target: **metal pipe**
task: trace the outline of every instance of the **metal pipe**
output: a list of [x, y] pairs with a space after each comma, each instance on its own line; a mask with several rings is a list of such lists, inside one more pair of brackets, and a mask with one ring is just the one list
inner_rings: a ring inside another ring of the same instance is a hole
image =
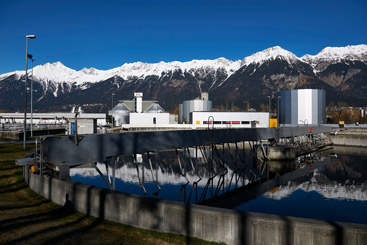
[[[114, 106], [114, 97], [115, 93], [112, 93], [112, 104], [111, 111], [113, 110]], [[112, 118], [112, 128], [114, 125], [114, 118], [112, 113], [111, 112], [112, 115], [111, 114]]]
[[28, 40], [29, 38], [34, 39], [37, 37], [34, 35], [27, 35], [26, 38], [26, 62], [25, 79], [25, 87], [24, 104], [24, 118], [23, 133], [24, 131], [23, 140], [23, 149], [27, 148], [26, 147], [26, 131], [27, 109], [27, 77], [28, 59]]
[[75, 106], [75, 111], [76, 109], [75, 116], [75, 124], [74, 137], [74, 141], [75, 145], [78, 145], [79, 141], [78, 143], [78, 130], [77, 117], [79, 113], [79, 107], [77, 106]]
[[281, 97], [282, 96], [278, 96], [278, 100], [277, 107], [278, 107], [277, 110], [277, 126], [279, 129], [280, 123], [279, 124], [280, 114], [279, 116], [280, 109], [279, 111], [280, 107], [279, 101]]

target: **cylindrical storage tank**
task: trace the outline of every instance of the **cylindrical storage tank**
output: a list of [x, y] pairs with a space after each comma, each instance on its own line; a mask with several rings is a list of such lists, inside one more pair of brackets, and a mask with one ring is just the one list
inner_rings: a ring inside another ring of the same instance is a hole
[[130, 110], [122, 103], [118, 103], [110, 112], [109, 110], [109, 115], [113, 115], [112, 116], [114, 120], [114, 124], [117, 126], [121, 126], [123, 124], [129, 124], [129, 118]]
[[121, 126], [123, 124], [129, 124], [129, 116], [130, 112], [128, 111], [122, 111], [124, 112], [120, 111], [122, 112], [117, 112], [113, 114], [113, 117], [115, 121], [115, 125], [117, 126]]
[[188, 123], [189, 119], [190, 102], [191, 101], [184, 101], [183, 104], [183, 108], [182, 123]]
[[315, 89], [300, 89], [296, 90], [282, 91], [278, 93], [279, 99], [279, 124], [289, 124], [293, 125], [304, 124], [311, 124], [316, 125], [325, 123], [326, 117], [326, 95], [325, 90]]
[[205, 111], [212, 111], [212, 101], [206, 100], [190, 100], [188, 101], [184, 101], [183, 104], [183, 109], [182, 122], [184, 122], [190, 124], [193, 122], [190, 119], [190, 113], [196, 111], [200, 112]]

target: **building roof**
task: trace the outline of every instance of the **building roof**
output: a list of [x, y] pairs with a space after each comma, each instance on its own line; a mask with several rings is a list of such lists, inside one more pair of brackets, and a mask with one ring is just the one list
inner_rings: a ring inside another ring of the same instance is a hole
[[[110, 111], [117, 111], [121, 110], [125, 111], [127, 110], [131, 112], [134, 112], [135, 110], [135, 101], [133, 100], [123, 100], [125, 101], [121, 101]], [[148, 112], [159, 111], [164, 112], [165, 110], [156, 102], [158, 101], [142, 101], [142, 112]]]
[[121, 103], [119, 103], [110, 111], [130, 111], [130, 107], [129, 109], [125, 104]]

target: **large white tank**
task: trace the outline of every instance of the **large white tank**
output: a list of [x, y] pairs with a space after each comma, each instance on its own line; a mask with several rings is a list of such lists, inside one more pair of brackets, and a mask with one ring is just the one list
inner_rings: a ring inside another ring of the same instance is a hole
[[120, 126], [123, 124], [129, 124], [129, 120], [130, 110], [122, 103], [118, 103], [110, 112], [109, 110], [109, 115], [113, 115], [112, 116], [114, 119], [114, 125], [116, 126]]
[[282, 91], [278, 93], [279, 99], [279, 124], [289, 124], [293, 125], [304, 124], [321, 124], [325, 123], [326, 119], [326, 95], [325, 90], [315, 89], [300, 89], [296, 90]]
[[190, 113], [195, 111], [199, 112], [212, 111], [212, 101], [206, 100], [202, 100], [196, 99], [198, 100], [192, 100], [184, 101], [182, 105], [183, 112], [182, 115], [182, 122], [187, 124], [191, 124], [192, 123], [192, 119], [190, 117]]

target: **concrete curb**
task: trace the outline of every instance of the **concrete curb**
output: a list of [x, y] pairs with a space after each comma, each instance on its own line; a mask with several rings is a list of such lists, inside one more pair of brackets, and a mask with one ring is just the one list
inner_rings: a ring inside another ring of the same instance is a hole
[[367, 225], [324, 221], [256, 213], [239, 212], [232, 210], [196, 205], [188, 205], [183, 203], [152, 198], [112, 191], [72, 181], [61, 180], [44, 175], [43, 176], [24, 171], [24, 177], [27, 183], [35, 192], [60, 205], [71, 205], [78, 211], [89, 215], [116, 222], [150, 230], [179, 234], [186, 236], [189, 243], [190, 237], [194, 237], [210, 241], [223, 242], [229, 244], [367, 244]]

